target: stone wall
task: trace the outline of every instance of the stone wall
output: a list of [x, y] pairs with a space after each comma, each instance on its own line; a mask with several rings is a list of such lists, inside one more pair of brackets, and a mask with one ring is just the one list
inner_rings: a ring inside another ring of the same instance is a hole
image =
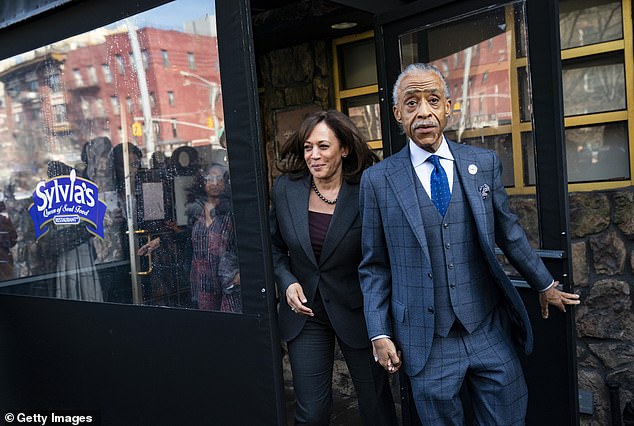
[[606, 192], [572, 193], [569, 198], [570, 218], [570, 229], [572, 242], [573, 278], [576, 290], [582, 297], [582, 303], [576, 310], [578, 373], [579, 388], [592, 391], [594, 395], [594, 415], [581, 415], [581, 423], [585, 425], [610, 425], [611, 412], [609, 386], [618, 386], [621, 406], [618, 413], [622, 413], [626, 403], [634, 399], [634, 317], [631, 293], [634, 280], [634, 190], [627, 189]]
[[[620, 191], [572, 193], [569, 197], [570, 229], [572, 241], [572, 276], [575, 292], [580, 294], [582, 303], [576, 310], [578, 385], [580, 390], [593, 392], [593, 413], [580, 415], [582, 425], [606, 425], [611, 423], [610, 386], [617, 387], [620, 399], [619, 415], [623, 412], [625, 404], [634, 398], [634, 315], [632, 311], [631, 289], [634, 284], [634, 190], [620, 190]], [[533, 197], [511, 197], [510, 206], [517, 214], [533, 245], [537, 247], [538, 237], [537, 209]]]
[[276, 118], [278, 113], [312, 105], [323, 109], [332, 108], [333, 103], [332, 88], [332, 55], [330, 45], [323, 41], [315, 41], [280, 50], [272, 51], [257, 58], [260, 108], [262, 116], [263, 132], [270, 180], [278, 175], [275, 165], [276, 151], [276, 135], [279, 141], [281, 136], [276, 134]]

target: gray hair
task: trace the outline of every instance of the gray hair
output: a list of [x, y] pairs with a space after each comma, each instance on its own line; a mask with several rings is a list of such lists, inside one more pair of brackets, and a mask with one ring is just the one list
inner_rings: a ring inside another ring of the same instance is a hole
[[432, 72], [439, 76], [443, 84], [444, 88], [444, 94], [447, 99], [450, 99], [451, 97], [449, 86], [444, 75], [440, 71], [437, 67], [429, 63], [412, 63], [405, 68], [398, 77], [394, 84], [393, 88], [392, 97], [393, 105], [397, 105], [398, 99], [398, 89], [403, 78], [406, 76], [415, 72]]

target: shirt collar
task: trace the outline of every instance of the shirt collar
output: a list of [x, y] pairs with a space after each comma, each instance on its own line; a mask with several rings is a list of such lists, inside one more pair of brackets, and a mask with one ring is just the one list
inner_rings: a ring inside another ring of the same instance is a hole
[[[420, 165], [425, 162], [432, 153], [429, 152], [421, 148], [417, 145], [410, 139], [408, 139], [409, 148], [410, 152], [410, 158], [412, 163], [414, 167], [418, 167]], [[451, 152], [443, 134], [441, 143], [438, 149], [434, 154], [439, 156], [439, 157], [453, 161], [454, 158]]]

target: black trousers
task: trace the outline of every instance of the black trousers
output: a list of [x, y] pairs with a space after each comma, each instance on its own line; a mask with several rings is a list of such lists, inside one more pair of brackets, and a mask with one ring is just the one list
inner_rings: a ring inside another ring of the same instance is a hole
[[336, 337], [351, 375], [358, 400], [360, 415], [360, 424], [370, 426], [397, 425], [394, 405], [387, 372], [379, 364], [374, 361], [371, 346], [360, 349], [350, 347], [338, 338], [326, 316], [309, 318], [299, 336], [287, 344], [297, 402], [295, 412], [295, 425], [328, 425], [332, 409], [332, 380]]

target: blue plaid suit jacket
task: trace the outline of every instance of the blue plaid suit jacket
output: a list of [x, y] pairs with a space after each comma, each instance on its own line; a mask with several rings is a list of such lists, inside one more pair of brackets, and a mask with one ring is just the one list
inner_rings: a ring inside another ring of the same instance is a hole
[[[361, 180], [360, 195], [360, 210], [362, 218], [362, 260], [359, 267], [360, 280], [364, 298], [364, 310], [370, 339], [382, 335], [392, 336], [403, 353], [403, 366], [406, 374], [414, 375], [421, 371], [427, 360], [434, 333], [434, 300], [431, 263], [423, 225], [424, 218], [419, 208], [409, 150], [407, 144], [404, 149], [365, 171]], [[543, 291], [552, 281], [552, 277], [528, 241], [516, 217], [509, 209], [507, 195], [503, 186], [499, 159], [493, 151], [482, 149], [447, 141], [455, 160], [455, 172], [461, 180], [467, 200], [474, 217], [483, 258], [496, 282], [502, 290], [515, 338], [527, 354], [532, 351], [533, 337], [528, 315], [519, 294], [502, 269], [494, 254], [495, 245], [501, 248], [508, 259], [534, 289]], [[488, 185], [488, 194], [483, 194]]]

